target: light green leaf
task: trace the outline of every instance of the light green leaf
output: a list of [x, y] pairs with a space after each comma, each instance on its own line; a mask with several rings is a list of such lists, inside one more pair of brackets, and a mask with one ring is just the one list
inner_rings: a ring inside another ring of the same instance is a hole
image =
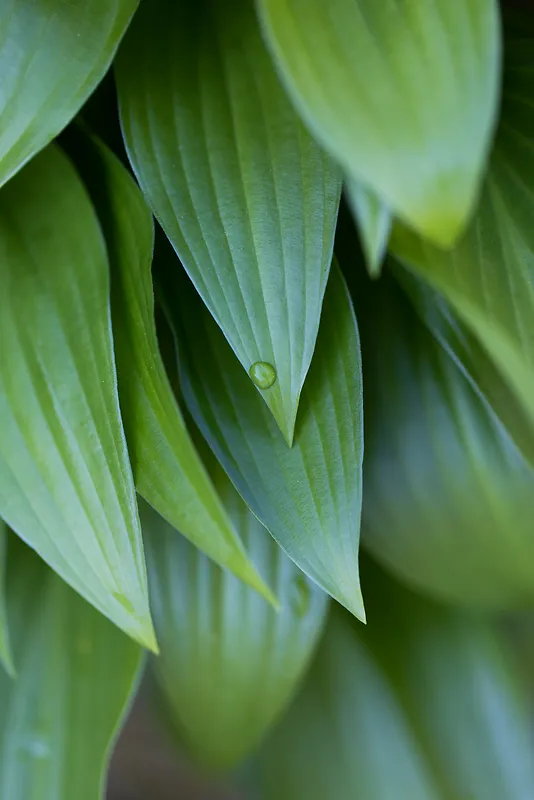
[[477, 195], [497, 111], [500, 73], [500, 38], [497, 0], [404, 0], [386, 0], [257, 0], [266, 37], [291, 96], [314, 132], [354, 180], [360, 180], [375, 192], [391, 210], [438, 244], [448, 246], [457, 238], [469, 215]]
[[0, 73], [2, 77], [0, 96], [0, 187], [34, 155], [51, 141], [71, 120], [107, 71], [119, 42], [140, 0], [3, 0], [0, 9]]
[[109, 276], [105, 245], [93, 208], [70, 161], [52, 144], [37, 156], [0, 191], [0, 458], [0, 514], [12, 529], [37, 551], [69, 584], [125, 631], [150, 649], [155, 647], [148, 605], [148, 592], [134, 486], [119, 411], [109, 309]]
[[516, 403], [523, 406], [523, 413], [534, 429], [534, 330], [532, 323], [534, 312], [534, 228], [532, 223], [534, 201], [534, 36], [527, 28], [523, 38], [509, 37], [507, 41], [502, 119], [488, 173], [478, 207], [469, 228], [451, 251], [445, 252], [433, 247], [400, 225], [394, 227], [391, 246], [396, 255], [444, 295], [462, 320], [481, 343], [517, 397]]
[[358, 292], [358, 314], [362, 332], [366, 406], [366, 445], [363, 520], [364, 543], [383, 564], [421, 589], [453, 602], [502, 607], [534, 601], [534, 530], [531, 523], [534, 506], [534, 472], [468, 371], [423, 325], [401, 291], [385, 274], [378, 285]]
[[364, 612], [358, 577], [358, 553], [361, 501], [361, 470], [363, 451], [362, 389], [359, 339], [356, 321], [344, 281], [337, 267], [332, 271], [325, 297], [321, 326], [312, 366], [302, 394], [293, 447], [288, 448], [265, 405], [246, 377], [210, 316], [201, 306], [190, 287], [166, 270], [163, 292], [171, 322], [181, 334], [179, 353], [183, 394], [192, 415], [236, 487], [252, 510], [286, 552], [305, 573], [358, 617], [363, 618]]
[[210, 470], [217, 489], [236, 528], [266, 580], [273, 586], [282, 606], [279, 613], [227, 571], [222, 570], [189, 544], [147, 505], [142, 508], [142, 517], [155, 622], [162, 654], [152, 662], [165, 702], [166, 712], [182, 741], [197, 760], [219, 767], [230, 767], [257, 746], [265, 731], [283, 711], [306, 667], [325, 617], [328, 596], [304, 576], [284, 554], [239, 496], [222, 469], [211, 455], [213, 466]]
[[289, 444], [292, 440], [299, 398], [313, 353], [331, 258], [341, 182], [339, 171], [309, 135], [287, 99], [264, 48], [250, 0], [201, 0], [193, 5], [186, 0], [145, 0], [124, 42], [118, 58], [117, 75], [122, 125], [129, 156], [144, 193], [195, 285], [250, 377], [257, 371], [256, 386], [272, 412]]
[[357, 181], [347, 177], [345, 187], [359, 233], [368, 272], [371, 277], [378, 277], [380, 273], [387, 250], [392, 221], [391, 213], [388, 207], [382, 202], [378, 196]]
[[0, 661], [9, 676], [13, 678], [15, 675], [15, 669], [11, 650], [9, 625], [6, 612], [5, 599], [5, 572], [6, 550], [6, 534], [5, 525], [0, 518]]
[[75, 593], [24, 545], [11, 536], [9, 541], [8, 606], [18, 673], [14, 682], [0, 672], [0, 797], [11, 800], [103, 800], [107, 765], [113, 743], [137, 686], [143, 659], [141, 649]]
[[248, 559], [245, 551], [193, 445], [168, 379], [158, 346], [154, 314], [154, 300], [151, 271], [154, 233], [151, 215], [132, 178], [112, 152], [97, 140], [84, 136], [72, 141], [71, 152], [76, 152], [84, 180], [92, 196], [107, 243], [111, 267], [112, 311], [121, 406], [128, 445], [137, 490], [154, 508], [195, 545], [272, 600], [272, 596]]
[[333, 609], [317, 656], [301, 693], [267, 744], [261, 765], [265, 800], [332, 800], [336, 798], [359, 800], [441, 800], [423, 753], [387, 678], [353, 628], [347, 615], [339, 610]]

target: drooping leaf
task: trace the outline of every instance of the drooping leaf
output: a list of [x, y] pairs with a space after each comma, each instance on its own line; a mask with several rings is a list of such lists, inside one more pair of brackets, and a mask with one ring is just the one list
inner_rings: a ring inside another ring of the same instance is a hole
[[210, 474], [236, 528], [267, 582], [273, 586], [282, 608], [277, 612], [262, 598], [228, 572], [221, 569], [179, 535], [147, 505], [142, 508], [142, 517], [156, 630], [162, 654], [152, 662], [164, 698], [166, 711], [183, 742], [196, 759], [220, 767], [229, 767], [255, 748], [266, 730], [286, 707], [312, 653], [327, 609], [327, 595], [307, 578], [282, 551], [239, 496], [222, 469], [211, 455]]
[[348, 174], [377, 193], [384, 203], [424, 235], [442, 245], [450, 245], [464, 227], [477, 195], [497, 111], [500, 70], [500, 35], [497, 0], [407, 0], [401, 3], [389, 0], [257, 0], [266, 37], [287, 87], [300, 111], [318, 137], [339, 160]]
[[0, 519], [0, 661], [9, 676], [14, 678], [15, 672], [10, 640], [11, 640], [5, 604], [5, 570], [6, 548], [6, 532], [4, 523]]
[[261, 40], [251, 0], [201, 0], [192, 4], [185, 0], [145, 0], [118, 54], [117, 74], [122, 125], [130, 159], [148, 201], [165, 230], [196, 287], [274, 415], [286, 439], [291, 443], [301, 389], [312, 357], [331, 257], [341, 182], [339, 171], [306, 131], [286, 97]]
[[350, 178], [345, 182], [345, 190], [354, 215], [356, 224], [359, 232], [367, 269], [371, 277], [378, 277], [386, 254], [392, 221], [391, 213], [388, 207], [371, 191], [357, 181]]
[[71, 120], [108, 69], [120, 40], [140, 0], [86, 0], [80, 3], [73, 0], [5, 0], [0, 7], [0, 72], [2, 79], [0, 98], [0, 187], [34, 155], [48, 144]]
[[108, 265], [103, 238], [93, 209], [73, 166], [57, 147], [51, 144], [0, 190], [0, 444], [0, 514], [12, 529], [37, 551], [69, 584], [125, 631], [151, 649], [155, 646], [148, 605], [148, 592], [135, 492], [119, 411], [110, 322]]
[[447, 252], [439, 250], [399, 225], [394, 227], [391, 244], [395, 254], [444, 295], [467, 326], [478, 339], [509, 384], [530, 423], [534, 428], [534, 336], [531, 322], [534, 310], [534, 231], [531, 220], [534, 200], [534, 33], [527, 26], [523, 38], [516, 34], [506, 39], [504, 92], [501, 123], [478, 207], [470, 225], [455, 247]]
[[356, 321], [345, 284], [336, 267], [332, 271], [325, 297], [322, 320], [313, 362], [301, 397], [293, 447], [289, 449], [265, 405], [246, 377], [215, 323], [183, 280], [178, 283], [179, 273], [165, 270], [162, 277], [168, 313], [175, 330], [180, 331], [180, 362], [181, 384], [186, 402], [196, 422], [236, 487], [251, 509], [296, 564], [326, 591], [360, 618], [364, 616], [358, 573], [358, 552], [361, 500], [361, 468], [363, 452], [362, 388], [359, 339]]
[[486, 398], [461, 362], [423, 325], [404, 294], [384, 275], [378, 285], [359, 291], [358, 315], [362, 332], [366, 406], [366, 443], [363, 522], [364, 545], [386, 566], [421, 589], [454, 602], [503, 607], [531, 602], [534, 598], [534, 530], [531, 524], [534, 507], [534, 472]]
[[143, 660], [140, 648], [74, 592], [22, 543], [9, 536], [8, 607], [18, 674], [14, 681], [0, 672], [0, 797], [13, 800], [103, 800], [105, 775], [111, 748], [137, 685]]
[[71, 152], [77, 151], [77, 161], [96, 208], [106, 240], [111, 266], [112, 312], [121, 406], [128, 445], [137, 490], [153, 507], [196, 546], [271, 599], [271, 594], [255, 571], [194, 447], [168, 379], [158, 346], [154, 314], [154, 299], [151, 272], [154, 234], [152, 217], [135, 183], [121, 163], [104, 144], [86, 135], [72, 141]]
[[441, 800], [423, 753], [387, 678], [353, 628], [346, 613], [332, 608], [325, 635], [302, 691], [267, 744], [261, 765], [265, 800], [331, 800], [335, 798], [350, 798], [354, 800]]
[[534, 744], [528, 700], [517, 669], [498, 632], [485, 621], [435, 605], [406, 592], [373, 571], [372, 582], [364, 564], [362, 568], [369, 624], [356, 627], [344, 611], [332, 614], [325, 636], [300, 696], [269, 741], [262, 761], [266, 800], [329, 800], [334, 797], [380, 800], [412, 798], [448, 800], [526, 800], [534, 795]]

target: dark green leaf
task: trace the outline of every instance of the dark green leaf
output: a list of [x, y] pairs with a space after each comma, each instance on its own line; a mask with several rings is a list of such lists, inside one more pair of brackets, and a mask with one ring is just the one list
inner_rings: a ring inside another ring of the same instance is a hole
[[339, 160], [347, 174], [375, 192], [388, 207], [422, 233], [442, 245], [450, 245], [460, 233], [476, 199], [497, 112], [500, 70], [500, 38], [497, 0], [411, 0], [404, 2], [389, 0], [257, 0], [268, 41], [294, 101], [321, 141]]
[[140, 0], [7, 0], [0, 5], [0, 73], [2, 80], [0, 99], [0, 186], [59, 133], [78, 111], [108, 69], [118, 44]]
[[127, 171], [106, 146], [86, 136], [78, 140], [78, 162], [100, 218], [108, 247], [112, 279], [112, 311], [121, 406], [128, 445], [137, 490], [153, 507], [196, 546], [272, 600], [272, 596], [254, 569], [193, 445], [167, 377], [158, 346], [154, 316], [154, 301], [151, 272], [154, 235], [152, 217], [138, 189]]
[[33, 547], [67, 582], [124, 630], [149, 648], [155, 647], [148, 605], [148, 592], [134, 485], [120, 418], [110, 324], [108, 263], [103, 239], [93, 208], [70, 161], [51, 144], [0, 190], [0, 454], [0, 513], [12, 529]]
[[23, 544], [9, 537], [8, 607], [18, 674], [15, 682], [0, 673], [0, 797], [13, 800], [95, 800], [104, 797], [104, 780], [111, 748], [137, 685], [142, 661], [142, 650], [75, 593]]
[[11, 648], [9, 625], [6, 612], [5, 599], [5, 572], [6, 550], [6, 532], [4, 523], [0, 519], [0, 661], [9, 676], [14, 678], [15, 672]]
[[181, 330], [180, 355], [182, 390], [192, 415], [238, 490], [253, 511], [295, 563], [327, 592], [361, 618], [364, 614], [358, 575], [358, 553], [361, 501], [361, 467], [363, 452], [361, 364], [357, 324], [344, 281], [337, 267], [332, 271], [325, 298], [321, 327], [311, 369], [302, 394], [293, 447], [288, 448], [265, 405], [246, 377], [217, 327], [184, 281], [178, 282], [178, 272], [174, 272], [174, 286], [168, 279], [164, 289], [169, 315], [176, 330]]
[[151, 594], [161, 655], [152, 663], [165, 700], [166, 709], [182, 740], [197, 759], [219, 767], [228, 767], [255, 748], [265, 731], [285, 708], [313, 650], [325, 616], [328, 597], [295, 567], [244, 503], [212, 455], [214, 465], [210, 470], [217, 489], [236, 528], [267, 582], [272, 585], [282, 605], [278, 613], [260, 597], [228, 572], [222, 570], [189, 544], [147, 505], [141, 510], [147, 551]]
[[258, 364], [257, 386], [289, 443], [292, 439], [299, 398], [314, 348], [331, 257], [340, 188], [340, 173], [307, 132], [288, 101], [263, 46], [250, 0], [201, 0], [192, 4], [185, 0], [145, 0], [126, 38], [119, 54], [117, 73], [122, 124], [128, 152], [143, 191], [197, 288], [248, 374]]

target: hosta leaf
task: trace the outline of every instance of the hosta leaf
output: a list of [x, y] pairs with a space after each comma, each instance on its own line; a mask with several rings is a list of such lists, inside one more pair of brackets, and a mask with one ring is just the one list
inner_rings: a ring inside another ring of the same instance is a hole
[[452, 250], [443, 253], [398, 224], [393, 230], [392, 247], [397, 256], [444, 294], [464, 322], [479, 339], [508, 382], [534, 428], [534, 336], [531, 322], [534, 310], [534, 231], [531, 220], [534, 197], [534, 34], [525, 32], [525, 38], [511, 37], [507, 42], [502, 120], [479, 204], [469, 228]]
[[5, 571], [6, 549], [6, 533], [4, 523], [0, 519], [0, 661], [4, 668], [11, 677], [14, 677], [14, 667], [11, 649], [9, 625], [6, 613], [5, 598]]
[[494, 0], [465, 0], [459, 3], [448, 0], [381, 0], [257, 0], [266, 35], [292, 98], [318, 137], [339, 160], [348, 174], [373, 190], [395, 212], [423, 234], [443, 245], [450, 245], [462, 230], [475, 200], [496, 115], [500, 72], [498, 3]]
[[424, 756], [387, 678], [354, 630], [347, 615], [333, 608], [325, 635], [302, 691], [267, 744], [261, 765], [265, 800], [331, 800], [335, 797], [359, 800], [441, 800]]
[[142, 660], [142, 650], [74, 592], [23, 544], [9, 537], [8, 604], [18, 675], [15, 681], [0, 673], [0, 797], [12, 800], [94, 800], [104, 797], [104, 780], [111, 748], [138, 681]]
[[252, 377], [289, 443], [292, 439], [299, 398], [314, 348], [331, 257], [340, 188], [339, 171], [308, 134], [287, 99], [262, 43], [251, 0], [201, 0], [193, 5], [185, 0], [146, 0], [122, 45], [117, 70], [122, 126], [130, 159], [142, 188], [195, 285], [246, 370]]
[[371, 277], [379, 277], [385, 255], [387, 250], [392, 221], [391, 213], [388, 207], [371, 191], [357, 181], [350, 178], [345, 182], [345, 190], [354, 215], [360, 236], [363, 253], [365, 257], [366, 266]]
[[74, 142], [85, 181], [97, 210], [106, 239], [111, 264], [112, 310], [121, 405], [130, 456], [137, 490], [154, 508], [195, 545], [270, 598], [270, 593], [248, 559], [244, 549], [193, 445], [167, 377], [158, 346], [154, 314], [154, 300], [151, 272], [154, 233], [151, 215], [135, 183], [121, 163], [105, 145], [86, 136]]
[[531, 523], [534, 506], [534, 473], [482, 392], [459, 361], [424, 327], [400, 290], [384, 275], [379, 284], [365, 293], [360, 291], [359, 318], [362, 330], [366, 401], [366, 448], [363, 521], [364, 542], [382, 563], [422, 589], [452, 601], [502, 607], [534, 600], [534, 533]]
[[267, 582], [272, 585], [282, 605], [278, 613], [258, 595], [226, 571], [222, 570], [189, 544], [147, 505], [142, 512], [143, 529], [147, 546], [150, 586], [161, 656], [152, 662], [164, 699], [167, 712], [183, 741], [195, 757], [212, 765], [228, 767], [256, 747], [264, 732], [285, 707], [306, 666], [325, 617], [328, 597], [289, 560], [239, 496], [220, 466], [214, 464], [212, 474], [216, 487], [235, 526]]
[[0, 460], [0, 516], [72, 586], [124, 630], [150, 648], [155, 646], [148, 606], [148, 592], [134, 486], [119, 411], [109, 312], [109, 274], [104, 242], [93, 208], [71, 163], [60, 150], [51, 144], [0, 190]]
[[361, 499], [361, 466], [363, 451], [361, 365], [357, 325], [346, 287], [337, 267], [332, 271], [325, 298], [321, 327], [311, 369], [302, 394], [293, 447], [288, 448], [263, 402], [249, 382], [211, 318], [175, 271], [172, 286], [168, 269], [162, 277], [168, 312], [176, 330], [181, 330], [180, 361], [183, 393], [192, 415], [243, 498], [285, 551], [308, 576], [361, 619], [364, 615], [358, 575], [358, 551]]
[[2, 79], [0, 98], [0, 186], [4, 183], [34, 155], [53, 139], [78, 111], [109, 67], [117, 46], [140, 0], [85, 0], [81, 3], [73, 0], [47, 0], [43, 2], [32, 0], [5, 0], [0, 7], [0, 72]]

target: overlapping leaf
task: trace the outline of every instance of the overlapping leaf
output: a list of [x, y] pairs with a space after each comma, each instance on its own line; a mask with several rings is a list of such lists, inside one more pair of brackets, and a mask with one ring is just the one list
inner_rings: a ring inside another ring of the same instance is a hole
[[362, 331], [366, 401], [366, 447], [363, 520], [364, 542], [383, 564], [430, 593], [458, 602], [489, 605], [499, 607], [530, 602], [534, 599], [534, 533], [531, 522], [534, 509], [534, 472], [485, 397], [461, 362], [424, 327], [404, 295], [385, 275], [377, 286], [360, 293], [359, 319]]
[[502, 119], [488, 173], [478, 207], [471, 224], [456, 246], [449, 252], [439, 251], [399, 225], [393, 231], [392, 246], [395, 253], [444, 294], [465, 323], [478, 338], [508, 382], [530, 423], [534, 428], [534, 330], [531, 323], [534, 312], [534, 230], [531, 219], [534, 200], [534, 34], [526, 27], [523, 39], [515, 34], [506, 41], [506, 63]]
[[34, 155], [52, 140], [76, 113], [108, 69], [118, 44], [140, 0], [85, 0], [81, 3], [73, 0], [47, 0], [41, 3], [30, 0], [5, 0], [0, 7], [0, 72], [2, 79], [0, 98], [0, 186], [4, 183]]
[[451, 245], [465, 224], [477, 194], [497, 110], [500, 60], [498, 6], [496, 0], [411, 0], [401, 3], [385, 0], [257, 0], [268, 41], [294, 101], [318, 137], [339, 160], [348, 174], [378, 194], [385, 204], [423, 234], [443, 245]]
[[6, 548], [6, 533], [4, 524], [0, 519], [0, 661], [7, 673], [12, 677], [14, 676], [14, 667], [11, 649], [10, 638], [9, 625], [6, 613], [5, 598], [5, 570]]
[[257, 385], [288, 441], [292, 440], [300, 393], [313, 353], [331, 257], [340, 188], [340, 173], [304, 128], [285, 95], [262, 43], [251, 0], [201, 0], [193, 5], [185, 0], [146, 0], [120, 49], [117, 71], [122, 126], [130, 159], [147, 199], [174, 246], [195, 285], [248, 373], [259, 363]]
[[360, 235], [361, 244], [368, 271], [371, 277], [377, 277], [380, 273], [387, 250], [392, 221], [391, 213], [387, 206], [379, 199], [377, 195], [370, 191], [357, 181], [349, 178], [346, 182], [345, 188]]
[[358, 550], [361, 502], [361, 465], [363, 453], [361, 364], [357, 325], [344, 281], [337, 268], [332, 270], [325, 297], [322, 321], [312, 366], [302, 394], [293, 447], [288, 448], [265, 405], [246, 377], [217, 327], [183, 280], [177, 285], [165, 281], [162, 294], [166, 297], [168, 312], [176, 330], [181, 331], [180, 345], [182, 390], [192, 415], [238, 490], [252, 510], [296, 564], [332, 596], [361, 618], [364, 614], [358, 575]]
[[252, 566], [197, 453], [191, 440], [165, 371], [158, 345], [154, 316], [154, 300], [151, 272], [154, 233], [151, 214], [133, 180], [117, 158], [98, 140], [84, 136], [72, 142], [86, 185], [90, 190], [106, 239], [111, 264], [112, 311], [122, 414], [137, 490], [154, 508], [195, 545], [267, 596], [272, 597]]
[[94, 800], [104, 797], [104, 779], [111, 747], [137, 684], [142, 660], [142, 649], [133, 642], [76, 594], [24, 545], [11, 536], [9, 544], [8, 605], [18, 676], [14, 681], [0, 672], [0, 797], [13, 800]]
[[334, 613], [303, 691], [270, 741], [263, 760], [266, 797], [278, 800], [327, 800], [333, 797], [370, 798], [374, 800], [468, 798], [475, 800], [527, 800], [534, 792], [533, 739], [528, 701], [514, 664], [497, 633], [484, 622], [443, 609], [400, 590], [383, 578], [368, 584], [364, 568], [364, 587], [370, 625], [355, 627], [344, 612]]
[[236, 528], [267, 582], [272, 585], [281, 605], [278, 613], [262, 598], [226, 571], [222, 570], [189, 544], [147, 505], [142, 510], [143, 529], [146, 541], [151, 595], [161, 653], [153, 665], [165, 702], [166, 711], [182, 740], [197, 759], [219, 767], [229, 767], [255, 748], [265, 731], [285, 708], [309, 660], [325, 617], [328, 597], [291, 562], [244, 503], [212, 455], [213, 466], [210, 470], [217, 489]]
[[149, 612], [145, 569], [135, 492], [119, 411], [109, 309], [109, 276], [105, 246], [96, 216], [73, 166], [59, 149], [51, 144], [0, 190], [0, 460], [0, 513], [13, 530], [32, 546], [66, 581], [124, 630], [150, 648], [155, 647]]

